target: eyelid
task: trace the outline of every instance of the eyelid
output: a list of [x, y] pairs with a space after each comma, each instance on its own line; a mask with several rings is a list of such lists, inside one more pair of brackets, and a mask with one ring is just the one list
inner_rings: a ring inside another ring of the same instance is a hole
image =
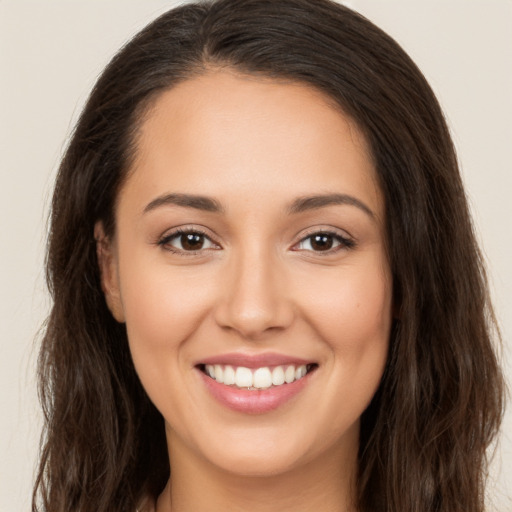
[[[331, 227], [326, 227], [319, 226], [310, 228], [301, 234], [299, 240], [294, 243], [291, 250], [308, 252], [323, 256], [331, 255], [342, 250], [349, 250], [356, 247], [356, 240], [344, 231]], [[305, 249], [298, 249], [297, 247], [307, 239], [319, 234], [331, 236], [339, 242], [339, 245], [333, 248], [323, 251], [316, 251]]]
[[[192, 256], [209, 251], [222, 249], [221, 245], [214, 238], [206, 227], [195, 225], [181, 225], [173, 228], [167, 231], [157, 239], [155, 243], [167, 251], [187, 256]], [[331, 255], [340, 251], [353, 249], [356, 245], [356, 241], [352, 236], [338, 228], [323, 226], [316, 226], [306, 230], [300, 234], [300, 238], [292, 245], [291, 250], [313, 253], [316, 255], [325, 256]], [[168, 245], [171, 240], [183, 234], [189, 233], [195, 233], [204, 236], [214, 247], [203, 248], [196, 250], [184, 250]], [[317, 251], [310, 249], [301, 249], [297, 247], [310, 237], [321, 234], [331, 236], [339, 242], [337, 246], [323, 251]]]
[[[156, 244], [157, 245], [170, 252], [187, 256], [192, 256], [212, 250], [217, 250], [221, 248], [220, 244], [215, 240], [213, 236], [209, 234], [207, 230], [203, 227], [195, 225], [185, 225], [183, 226], [178, 226], [167, 231], [157, 239]], [[215, 247], [202, 248], [198, 250], [194, 250], [186, 251], [169, 245], [170, 241], [179, 236], [185, 234], [189, 234], [191, 233], [200, 234], [210, 241]]]

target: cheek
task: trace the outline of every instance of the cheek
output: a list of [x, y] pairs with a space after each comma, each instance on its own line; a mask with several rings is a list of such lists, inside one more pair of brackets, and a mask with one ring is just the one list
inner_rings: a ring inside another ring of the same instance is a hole
[[391, 278], [386, 266], [378, 259], [365, 266], [340, 268], [336, 276], [327, 276], [322, 280], [316, 280], [317, 294], [300, 294], [307, 297], [308, 302], [303, 304], [303, 310], [307, 311], [309, 322], [314, 328], [318, 336], [328, 345], [331, 356], [328, 363], [331, 367], [333, 377], [340, 383], [339, 389], [341, 394], [346, 393], [345, 399], [355, 404], [359, 403], [364, 409], [371, 399], [379, 384], [387, 359], [392, 316], [392, 305]]
[[385, 266], [378, 261], [371, 264], [355, 267], [347, 266], [339, 269], [335, 274], [327, 273], [323, 277], [316, 275], [314, 282], [305, 283], [305, 287], [310, 289], [309, 293], [297, 292], [298, 295], [306, 298], [303, 308], [308, 314], [310, 322], [323, 334], [322, 338], [330, 340], [333, 349], [343, 351], [357, 351], [367, 345], [388, 337], [391, 319], [392, 302], [391, 295], [391, 279]]
[[121, 267], [121, 292], [126, 320], [126, 325], [130, 348], [135, 365], [142, 379], [144, 373], [161, 374], [161, 378], [169, 378], [165, 375], [170, 364], [182, 364], [187, 353], [180, 349], [182, 344], [195, 331], [208, 311], [211, 300], [210, 286], [201, 275], [184, 275], [165, 265], [145, 264], [143, 259], [139, 265], [134, 256], [125, 268]]

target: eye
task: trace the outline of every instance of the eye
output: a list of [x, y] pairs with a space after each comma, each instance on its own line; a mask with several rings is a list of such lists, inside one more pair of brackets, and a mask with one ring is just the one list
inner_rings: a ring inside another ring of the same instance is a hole
[[206, 234], [196, 230], [179, 230], [167, 235], [157, 243], [166, 249], [175, 252], [188, 252], [192, 253], [209, 249], [217, 249], [220, 247], [212, 241]]
[[351, 240], [340, 235], [340, 234], [328, 232], [318, 232], [307, 236], [300, 241], [296, 246], [296, 250], [303, 250], [308, 251], [330, 253], [345, 248], [352, 248], [356, 244]]

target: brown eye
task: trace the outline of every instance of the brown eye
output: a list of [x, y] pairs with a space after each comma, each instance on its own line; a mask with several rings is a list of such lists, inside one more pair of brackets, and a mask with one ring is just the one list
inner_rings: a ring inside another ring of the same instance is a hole
[[197, 233], [185, 233], [180, 235], [179, 239], [181, 244], [181, 248], [186, 251], [194, 251], [202, 249], [204, 245], [205, 239], [204, 235]]
[[208, 249], [218, 249], [219, 247], [206, 235], [200, 232], [190, 230], [192, 231], [181, 231], [165, 236], [158, 244], [168, 250], [176, 252], [196, 252]]
[[333, 236], [329, 234], [317, 234], [312, 236], [311, 237], [310, 244], [313, 250], [318, 251], [325, 251], [331, 249], [333, 246], [335, 241]]
[[353, 241], [336, 233], [324, 232], [316, 232], [302, 239], [296, 246], [298, 250], [305, 251], [309, 251], [319, 253], [326, 252], [324, 253], [333, 252], [342, 249], [347, 249], [351, 248], [355, 245]]

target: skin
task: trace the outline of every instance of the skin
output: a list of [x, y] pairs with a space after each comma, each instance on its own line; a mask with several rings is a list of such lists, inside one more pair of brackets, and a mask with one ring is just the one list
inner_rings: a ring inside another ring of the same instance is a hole
[[[378, 387], [386, 361], [392, 314], [391, 277], [385, 249], [384, 202], [367, 145], [356, 125], [319, 92], [308, 86], [245, 76], [226, 70], [211, 70], [161, 94], [145, 118], [139, 133], [137, 155], [133, 168], [118, 197], [115, 239], [105, 239], [101, 223], [96, 226], [102, 280], [107, 302], [115, 318], [126, 325], [134, 364], [146, 391], [165, 419], [172, 477], [156, 505], [157, 512], [310, 510], [335, 511], [353, 510], [360, 417]], [[208, 392], [195, 365], [199, 359], [232, 352], [255, 354], [271, 351], [316, 362], [318, 367], [300, 393], [279, 408], [262, 414], [243, 414], [221, 405]], [[222, 212], [204, 211], [195, 207], [153, 203], [166, 194], [193, 194], [214, 198]], [[201, 251], [185, 251], [178, 236], [163, 245], [158, 242], [177, 227], [206, 233]], [[290, 212], [290, 205], [302, 197], [335, 193], [351, 197], [351, 201]], [[325, 251], [310, 243], [312, 233], [331, 232], [332, 249]], [[335, 236], [350, 240], [348, 246]]]

